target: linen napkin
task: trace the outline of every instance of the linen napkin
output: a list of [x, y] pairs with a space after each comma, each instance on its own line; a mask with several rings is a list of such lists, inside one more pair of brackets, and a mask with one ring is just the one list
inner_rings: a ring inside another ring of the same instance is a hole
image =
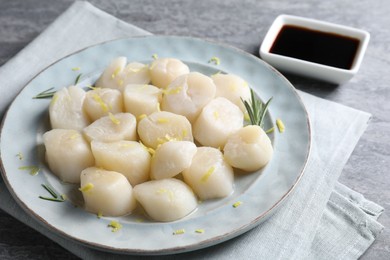
[[[182, 254], [158, 257], [160, 259], [172, 259], [184, 257], [194, 259], [351, 259], [355, 259], [362, 255], [384, 228], [377, 220], [383, 208], [337, 182], [344, 166], [367, 125], [370, 115], [360, 111], [301, 92], [299, 92], [308, 111], [313, 133], [312, 151], [303, 177], [284, 205], [270, 218], [252, 230], [236, 238], [212, 247]], [[149, 34], [148, 32], [126, 23], [96, 8], [87, 2], [76, 2], [55, 21], [39, 36], [12, 59], [0, 68], [0, 112], [2, 118], [8, 105], [29, 80], [43, 69], [55, 61], [75, 51], [100, 42], [123, 37]], [[26, 224], [37, 230], [74, 254], [84, 259], [137, 259], [143, 257], [137, 256], [132, 257], [100, 251], [81, 245], [51, 232], [28, 215], [16, 204], [0, 178], [0, 208]], [[18, 77], [13, 77], [16, 68], [20, 72]]]

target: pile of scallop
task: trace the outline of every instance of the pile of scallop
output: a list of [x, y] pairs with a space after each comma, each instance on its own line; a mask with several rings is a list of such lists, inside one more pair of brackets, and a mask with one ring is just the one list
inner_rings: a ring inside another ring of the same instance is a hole
[[241, 99], [250, 101], [250, 89], [246, 81], [236, 75], [219, 73], [209, 76], [196, 72], [190, 72], [188, 66], [178, 59], [168, 58], [155, 59], [151, 64], [147, 65], [136, 62], [127, 63], [127, 59], [122, 56], [113, 60], [90, 90], [86, 91], [78, 86], [70, 86], [57, 91], [53, 97], [49, 107], [50, 120], [52, 129], [43, 135], [47, 162], [51, 171], [64, 182], [79, 184], [87, 211], [104, 216], [122, 216], [131, 213], [137, 207], [141, 206], [149, 217], [156, 221], [172, 221], [182, 218], [196, 209], [199, 201], [222, 198], [232, 194], [234, 186], [234, 169], [250, 172], [256, 171], [266, 165], [272, 156], [273, 148], [267, 135], [259, 126], [245, 125], [244, 115], [246, 111]]

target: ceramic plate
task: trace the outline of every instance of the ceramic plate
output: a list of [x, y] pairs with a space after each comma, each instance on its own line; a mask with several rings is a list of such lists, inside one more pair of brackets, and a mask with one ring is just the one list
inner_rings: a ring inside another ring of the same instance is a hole
[[[60, 60], [43, 71], [27, 84], [11, 105], [4, 119], [1, 134], [1, 156], [3, 177], [11, 193], [22, 208], [50, 230], [69, 238], [95, 248], [113, 252], [129, 254], [165, 254], [189, 251], [213, 245], [235, 237], [251, 229], [269, 217], [283, 203], [302, 175], [310, 150], [310, 128], [307, 113], [293, 86], [279, 73], [261, 60], [234, 48], [199, 39], [169, 36], [148, 36], [145, 37], [121, 39], [90, 47]], [[245, 79], [263, 101], [273, 97], [266, 119], [266, 128], [271, 127], [277, 118], [283, 119], [286, 129], [284, 133], [274, 132], [269, 135], [274, 147], [274, 155], [272, 161], [262, 170], [249, 174], [236, 176], [234, 193], [223, 199], [202, 202], [196, 211], [181, 220], [167, 223], [161, 223], [150, 221], [140, 213], [116, 218], [103, 217], [99, 219], [96, 215], [87, 212], [79, 206], [81, 196], [77, 186], [62, 183], [52, 174], [45, 164], [42, 134], [49, 129], [48, 109], [49, 99], [32, 99], [35, 95], [51, 87], [58, 89], [73, 84], [78, 74], [83, 73], [78, 85], [83, 87], [94, 82], [105, 67], [115, 57], [126, 56], [128, 61], [151, 62], [153, 53], [163, 57], [172, 57], [180, 59], [189, 65], [190, 69], [210, 75], [219, 71], [236, 74]], [[61, 203], [42, 200], [38, 196], [50, 196], [40, 184], [50, 184], [58, 194], [67, 194], [68, 200]], [[114, 233], [107, 225], [112, 220], [116, 220], [124, 226], [118, 231]], [[30, 166], [39, 167], [39, 173], [34, 176], [29, 174]], [[221, 62], [217, 65], [209, 60], [213, 57], [218, 57]], [[184, 234], [174, 235], [175, 230], [185, 230]], [[199, 229], [204, 229], [203, 234], [195, 231]], [[232, 207], [237, 202], [241, 202], [240, 206]], [[71, 69], [77, 67], [81, 69], [76, 71]]]

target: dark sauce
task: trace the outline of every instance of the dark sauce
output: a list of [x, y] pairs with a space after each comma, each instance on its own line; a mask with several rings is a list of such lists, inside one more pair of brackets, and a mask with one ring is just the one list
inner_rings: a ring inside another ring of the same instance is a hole
[[334, 33], [323, 32], [297, 26], [289, 25], [283, 26], [275, 40], [270, 50], [271, 53], [277, 54], [290, 57], [312, 62], [339, 68], [344, 69], [351, 69], [355, 57], [357, 53], [360, 41], [356, 38], [348, 37]]

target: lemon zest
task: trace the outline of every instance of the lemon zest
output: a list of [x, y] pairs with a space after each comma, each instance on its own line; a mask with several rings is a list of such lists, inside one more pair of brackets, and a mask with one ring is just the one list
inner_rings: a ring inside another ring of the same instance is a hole
[[118, 66], [114, 71], [112, 75], [111, 76], [112, 80], [113, 79], [118, 75], [121, 70], [120, 66], [119, 68]]
[[244, 120], [246, 121], [250, 121], [250, 118], [248, 113], [247, 110], [244, 114]]
[[82, 68], [80, 67], [74, 67], [73, 66], [72, 71], [78, 71]]
[[285, 130], [285, 126], [281, 119], [278, 118], [276, 121], [276, 124], [280, 133], [283, 133]]
[[172, 200], [173, 202], [174, 197], [174, 193], [171, 190], [167, 189], [165, 189], [161, 188], [157, 190], [156, 193], [159, 194], [164, 194], [168, 195], [168, 196], [171, 202]]
[[236, 201], [238, 202], [235, 202], [232, 206], [235, 208], [239, 207], [242, 203], [241, 201]]
[[40, 169], [38, 166], [21, 166], [17, 169], [21, 170], [25, 170], [29, 171], [29, 174], [33, 176], [37, 175], [39, 173]]
[[157, 111], [160, 112], [161, 112], [161, 109], [160, 102], [157, 102], [156, 107], [157, 105]]
[[185, 129], [182, 130], [182, 135], [183, 139], [188, 135], [188, 131]]
[[163, 92], [166, 95], [177, 94], [181, 92], [183, 88], [184, 87], [181, 86], [177, 87], [168, 89], [164, 89]]
[[51, 101], [51, 105], [55, 104], [58, 99], [58, 95], [56, 92], [53, 96], [52, 100]]
[[196, 229], [195, 231], [196, 233], [200, 233], [200, 234], [205, 232], [205, 230], [203, 229]]
[[208, 62], [209, 63], [214, 63], [215, 65], [219, 65], [220, 63], [220, 59], [217, 57], [215, 56], [211, 58]]
[[214, 111], [213, 116], [214, 114], [214, 118], [216, 121], [219, 117], [219, 115], [218, 111]]
[[87, 183], [87, 184], [80, 188], [78, 189], [82, 192], [87, 192], [93, 189], [94, 187], [95, 186], [91, 183]]
[[122, 226], [119, 222], [112, 220], [114, 221], [111, 221], [107, 226], [113, 229], [110, 231], [115, 232], [116, 232], [120, 230], [122, 227]]
[[158, 118], [157, 121], [159, 123], [167, 123], [170, 121], [166, 118]]
[[213, 166], [209, 168], [206, 172], [201, 178], [201, 182], [206, 182], [211, 175], [212, 175], [215, 170], [215, 166]]
[[98, 211], [97, 216], [98, 220], [99, 219], [103, 217], [103, 213], [100, 211]]
[[274, 129], [276, 128], [272, 127], [264, 132], [267, 134], [274, 132]]
[[107, 105], [103, 100], [98, 94], [94, 93], [92, 96], [94, 100], [98, 103], [103, 111], [104, 112], [108, 112], [108, 110], [109, 110]]
[[147, 117], [147, 115], [146, 114], [142, 114], [138, 116], [138, 121], [139, 121]]
[[175, 230], [173, 233], [173, 235], [180, 235], [185, 233], [185, 229], [177, 229], [179, 230]]
[[154, 60], [158, 59], [158, 55], [157, 54], [153, 54], [152, 57]]
[[114, 124], [119, 125], [120, 124], [120, 120], [115, 117], [112, 113], [109, 113], [109, 117]]

